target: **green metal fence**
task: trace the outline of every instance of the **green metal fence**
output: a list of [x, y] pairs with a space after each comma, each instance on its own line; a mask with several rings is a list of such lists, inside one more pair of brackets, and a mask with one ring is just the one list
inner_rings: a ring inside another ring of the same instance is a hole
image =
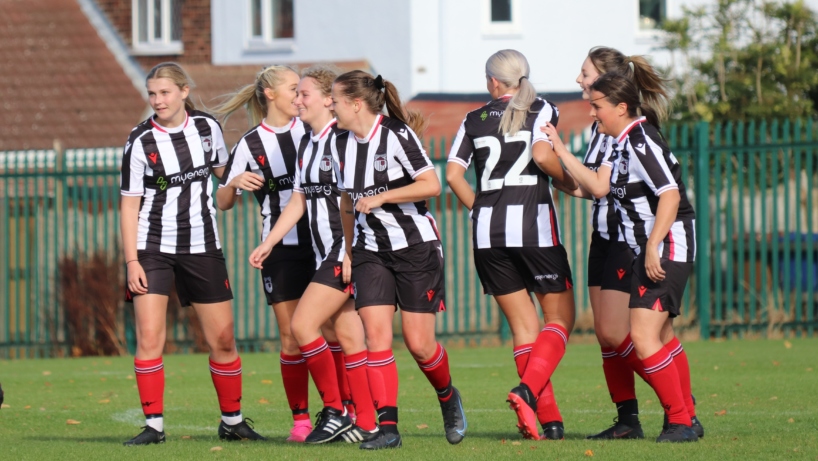
[[[697, 212], [697, 259], [677, 327], [697, 332], [704, 338], [776, 333], [813, 335], [816, 326], [818, 279], [818, 190], [815, 186], [818, 173], [818, 123], [800, 120], [734, 124], [671, 125], [664, 132], [683, 169], [683, 177]], [[104, 262], [104, 280], [119, 280], [84, 296], [88, 301], [98, 295], [114, 298], [117, 334], [132, 341], [132, 315], [121, 301], [124, 274], [119, 237], [118, 192], [120, 149], [69, 150], [60, 155], [52, 151], [0, 152], [0, 357], [71, 354], [71, 334], [79, 328], [103, 328], [65, 306], [78, 304], [77, 284], [101, 269], [83, 266], [95, 256]], [[508, 334], [495, 303], [483, 294], [473, 264], [469, 215], [446, 186], [444, 171], [449, 143], [445, 139], [431, 140], [427, 147], [443, 183], [444, 194], [429, 203], [437, 219], [446, 251], [447, 311], [439, 316], [437, 333], [452, 338], [503, 337]], [[242, 350], [268, 349], [278, 336], [275, 318], [265, 304], [259, 274], [245, 262], [258, 241], [260, 221], [256, 204], [247, 193], [232, 211], [218, 214], [219, 230], [235, 292], [236, 338]], [[589, 202], [556, 193], [559, 220], [576, 283], [577, 331], [590, 332], [593, 327], [585, 276], [589, 236]], [[169, 326], [169, 341], [184, 350], [196, 342], [188, 316], [176, 314]], [[584, 136], [571, 136], [570, 143], [577, 152], [584, 151]]]

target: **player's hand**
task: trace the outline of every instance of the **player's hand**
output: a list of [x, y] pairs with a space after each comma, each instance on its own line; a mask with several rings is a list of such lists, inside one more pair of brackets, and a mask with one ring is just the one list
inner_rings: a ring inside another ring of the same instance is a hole
[[379, 194], [374, 196], [368, 197], [364, 197], [358, 200], [355, 206], [355, 210], [362, 213], [369, 214], [373, 209], [381, 207], [383, 205], [384, 201], [382, 194]]
[[659, 282], [665, 279], [666, 274], [661, 265], [660, 258], [657, 247], [646, 245], [645, 262], [645, 268], [647, 276], [654, 282]]
[[129, 291], [135, 295], [142, 295], [147, 294], [148, 288], [147, 277], [141, 265], [138, 260], [133, 260], [128, 263], [126, 267], [127, 269], [127, 282]]
[[270, 244], [265, 240], [259, 246], [254, 249], [249, 257], [249, 261], [250, 265], [260, 270], [263, 268], [262, 265], [271, 252], [274, 245]]
[[244, 172], [230, 180], [229, 186], [239, 189], [249, 191], [255, 191], [260, 189], [264, 184], [264, 179], [260, 175], [250, 172]]
[[540, 127], [540, 131], [546, 134], [551, 142], [553, 143], [553, 147], [555, 152], [558, 156], [563, 155], [568, 152], [557, 131], [554, 125], [549, 122], [545, 125]]
[[352, 265], [351, 256], [347, 253], [342, 263], [342, 282], [345, 284], [349, 284], [351, 281]]

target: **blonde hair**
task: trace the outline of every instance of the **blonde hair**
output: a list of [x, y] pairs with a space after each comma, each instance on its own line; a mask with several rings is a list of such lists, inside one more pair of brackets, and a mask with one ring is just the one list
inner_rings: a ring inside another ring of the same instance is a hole
[[502, 83], [510, 89], [517, 88], [517, 92], [511, 97], [500, 121], [499, 132], [503, 134], [513, 134], [522, 129], [531, 105], [537, 96], [536, 90], [529, 80], [530, 67], [524, 55], [516, 50], [507, 49], [496, 52], [487, 60], [485, 68], [487, 78], [493, 78]]
[[269, 89], [273, 90], [282, 83], [284, 75], [288, 72], [292, 72], [298, 74], [296, 70], [288, 66], [278, 65], [273, 65], [263, 69], [257, 75], [254, 83], [245, 86], [235, 93], [227, 95], [228, 100], [213, 109], [213, 113], [219, 116], [223, 116], [225, 122], [231, 114], [242, 107], [246, 108], [252, 126], [258, 125], [267, 115], [267, 100], [264, 90]]
[[402, 103], [396, 87], [390, 82], [384, 79], [379, 75], [375, 77], [363, 71], [356, 70], [339, 75], [335, 81], [342, 95], [349, 100], [356, 99], [361, 99], [370, 111], [375, 114], [381, 113], [385, 105], [389, 116], [400, 121], [408, 126], [420, 139], [427, 126], [427, 122], [419, 111], [406, 109]]
[[323, 96], [327, 97], [331, 95], [331, 90], [333, 82], [338, 76], [340, 72], [338, 69], [333, 66], [327, 65], [315, 65], [301, 71], [301, 77], [304, 78], [309, 77], [316, 81], [318, 87], [322, 93]]
[[[153, 67], [148, 73], [146, 79], [146, 85], [148, 80], [163, 78], [169, 78], [181, 91], [186, 87], [191, 89], [196, 87], [192, 80], [182, 67], [178, 63], [172, 62], [163, 62]], [[188, 111], [197, 110], [193, 101], [189, 94], [185, 101], [185, 109]]]

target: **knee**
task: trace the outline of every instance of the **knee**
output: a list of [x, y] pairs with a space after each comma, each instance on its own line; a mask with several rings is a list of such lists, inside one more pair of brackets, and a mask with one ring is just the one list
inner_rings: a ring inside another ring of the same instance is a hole
[[434, 338], [429, 339], [424, 335], [408, 335], [404, 333], [404, 341], [410, 353], [416, 361], [424, 362], [430, 360], [433, 356], [437, 348], [437, 344]]
[[137, 346], [140, 351], [149, 356], [157, 356], [161, 355], [164, 347], [165, 339], [165, 332], [162, 330], [143, 330], [140, 333], [137, 339]]
[[221, 330], [216, 339], [215, 344], [211, 345], [211, 348], [215, 351], [221, 353], [232, 353], [236, 351], [235, 339], [233, 329], [234, 329], [232, 323]]

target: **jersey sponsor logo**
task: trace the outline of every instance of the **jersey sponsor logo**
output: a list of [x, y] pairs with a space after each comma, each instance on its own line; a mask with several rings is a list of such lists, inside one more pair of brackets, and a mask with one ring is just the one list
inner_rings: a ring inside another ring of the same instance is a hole
[[201, 139], [204, 152], [210, 152], [212, 148], [212, 136], [205, 136], [201, 138]]
[[619, 281], [620, 279], [621, 281], [626, 273], [626, 270], [622, 268], [620, 268], [616, 270]]
[[208, 167], [202, 167], [186, 173], [178, 173], [169, 176], [171, 186], [183, 185], [189, 181], [192, 181], [198, 179], [202, 180], [208, 178], [210, 172]]
[[157, 162], [158, 157], [158, 153], [157, 153], [153, 152], [155, 153], [150, 153], [146, 156], [150, 159], [153, 164], [156, 164]]
[[273, 285], [272, 282], [271, 277], [264, 277], [263, 279], [265, 291], [268, 293], [272, 293], [273, 289]]
[[263, 167], [264, 166], [266, 161], [266, 157], [264, 155], [260, 155], [256, 157], [258, 164]]
[[638, 289], [640, 297], [643, 297], [647, 290], [648, 289], [644, 286], [639, 286]]
[[558, 278], [558, 274], [544, 274], [540, 275], [535, 275], [534, 279], [537, 281], [548, 280], [557, 280]]
[[268, 183], [268, 187], [270, 191], [275, 191], [276, 189], [276, 184], [274, 180], [275, 179], [269, 179]]
[[371, 197], [380, 194], [389, 190], [388, 186], [381, 186], [379, 187], [370, 189], [363, 192], [351, 192], [350, 195], [353, 201], [356, 202], [360, 199], [366, 197]]
[[386, 170], [387, 168], [387, 163], [386, 154], [378, 154], [375, 156], [374, 163], [374, 167], [376, 171], [382, 172]]
[[323, 155], [319, 164], [319, 168], [323, 171], [330, 171], [332, 168], [332, 159], [330, 155]]
[[405, 138], [407, 141], [409, 136], [407, 131], [405, 128], [401, 128], [398, 132], [399, 136], [400, 135]]
[[626, 195], [626, 188], [624, 187], [615, 187], [611, 186], [610, 190], [612, 195], [620, 199], [624, 198]]
[[159, 188], [159, 189], [163, 191], [167, 189], [168, 185], [168, 183], [166, 179], [165, 178], [160, 176], [161, 177], [157, 178], [156, 183]]
[[488, 116], [487, 111], [484, 110], [481, 114], [480, 117], [481, 121], [485, 121], [486, 120]]
[[306, 195], [311, 196], [318, 195], [322, 194], [329, 197], [332, 193], [332, 186], [327, 184], [322, 185], [303, 185], [302, 187]]
[[427, 290], [426, 294], [428, 299], [428, 301], [431, 301], [433, 299], [435, 292], [436, 291], [429, 289], [431, 290]]

